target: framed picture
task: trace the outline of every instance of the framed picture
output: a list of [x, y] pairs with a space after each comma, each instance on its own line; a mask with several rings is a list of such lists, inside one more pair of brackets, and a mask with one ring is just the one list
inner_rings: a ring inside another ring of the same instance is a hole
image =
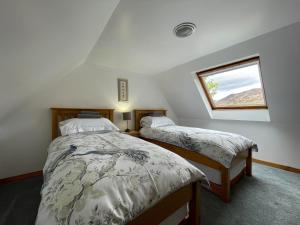
[[118, 79], [118, 101], [128, 101], [128, 80], [126, 79]]

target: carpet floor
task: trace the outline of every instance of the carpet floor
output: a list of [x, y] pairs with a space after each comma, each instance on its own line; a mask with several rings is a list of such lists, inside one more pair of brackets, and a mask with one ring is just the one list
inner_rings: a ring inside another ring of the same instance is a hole
[[[201, 217], [202, 215], [202, 225], [296, 225], [300, 225], [300, 175], [256, 164], [253, 165], [253, 177], [246, 177], [239, 182], [233, 187], [232, 194], [232, 201], [228, 204], [224, 203], [215, 195], [203, 189]], [[40, 192], [42, 181], [41, 177], [36, 177], [21, 182], [4, 185], [0, 185], [0, 225], [33, 225], [35, 220], [40, 200]]]

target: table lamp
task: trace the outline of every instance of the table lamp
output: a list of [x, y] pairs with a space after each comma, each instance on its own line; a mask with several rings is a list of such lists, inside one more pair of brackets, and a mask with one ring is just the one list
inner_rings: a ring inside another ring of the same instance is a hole
[[123, 120], [126, 120], [127, 122], [127, 130], [126, 128], [125, 132], [129, 132], [130, 130], [128, 127], [128, 121], [131, 120], [131, 112], [123, 112]]

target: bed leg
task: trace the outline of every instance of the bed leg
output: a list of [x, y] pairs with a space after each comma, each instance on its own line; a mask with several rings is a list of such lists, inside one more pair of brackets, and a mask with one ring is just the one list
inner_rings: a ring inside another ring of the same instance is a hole
[[230, 177], [229, 173], [230, 173], [229, 169], [224, 167], [224, 169], [223, 167], [221, 171], [222, 173], [222, 178], [221, 176], [222, 182], [222, 187], [223, 191], [221, 197], [224, 202], [230, 202], [230, 195], [231, 189], [230, 191], [231, 185]]
[[252, 151], [250, 148], [248, 151], [248, 155], [246, 161], [246, 175], [248, 176], [252, 176]]
[[201, 187], [200, 182], [195, 182], [193, 185], [193, 194], [192, 199], [189, 203], [189, 217], [188, 224], [191, 225], [200, 225], [200, 200], [201, 196], [200, 190], [201, 192]]

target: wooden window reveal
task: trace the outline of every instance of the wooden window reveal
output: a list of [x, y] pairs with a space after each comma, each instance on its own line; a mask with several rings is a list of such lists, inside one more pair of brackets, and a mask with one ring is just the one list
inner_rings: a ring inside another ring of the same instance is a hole
[[259, 57], [254, 57], [249, 59], [248, 59], [202, 71], [197, 73], [197, 75], [211, 107], [213, 110], [224, 109], [268, 109], [260, 71], [260, 62]]

